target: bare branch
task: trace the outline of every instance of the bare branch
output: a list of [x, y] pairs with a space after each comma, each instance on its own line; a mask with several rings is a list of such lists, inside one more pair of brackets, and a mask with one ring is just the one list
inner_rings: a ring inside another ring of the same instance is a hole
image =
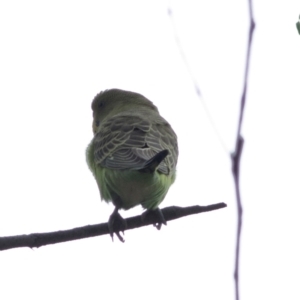
[[[108, 223], [101, 223], [103, 224], [92, 225], [61, 231], [45, 233], [35, 233], [27, 235], [22, 235], [6, 237], [0, 237], [0, 250], [4, 250], [22, 247], [29, 247], [31, 248], [75, 240], [109, 234]], [[169, 221], [190, 215], [211, 211], [227, 207], [226, 203], [211, 204], [213, 205], [203, 206], [177, 207], [175, 206], [168, 207], [161, 210], [166, 221]], [[154, 214], [148, 214], [145, 218], [141, 218], [141, 216], [132, 217], [125, 219], [127, 226], [127, 230], [150, 225], [159, 222], [158, 217]]]
[[248, 43], [246, 59], [246, 63], [244, 79], [244, 86], [242, 95], [241, 100], [239, 120], [237, 133], [235, 151], [231, 154], [232, 164], [232, 171], [234, 179], [236, 196], [237, 204], [238, 220], [237, 229], [236, 244], [235, 265], [234, 277], [235, 283], [235, 290], [236, 300], [239, 300], [239, 262], [240, 248], [240, 244], [242, 225], [242, 215], [243, 211], [242, 207], [240, 191], [240, 163], [244, 142], [244, 140], [241, 134], [241, 129], [243, 121], [247, 90], [249, 67], [253, 33], [255, 28], [255, 24], [253, 16], [252, 5], [252, 0], [248, 0], [249, 9], [250, 23], [248, 38]]

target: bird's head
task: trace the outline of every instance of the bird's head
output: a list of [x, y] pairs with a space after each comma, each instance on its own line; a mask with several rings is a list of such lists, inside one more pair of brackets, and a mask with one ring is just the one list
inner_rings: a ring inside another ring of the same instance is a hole
[[99, 130], [101, 123], [106, 119], [122, 112], [128, 112], [149, 111], [153, 110], [158, 113], [157, 107], [149, 100], [143, 96], [137, 93], [132, 92], [118, 89], [111, 89], [103, 91], [96, 95], [93, 101], [91, 106], [93, 111], [93, 131], [95, 135]]

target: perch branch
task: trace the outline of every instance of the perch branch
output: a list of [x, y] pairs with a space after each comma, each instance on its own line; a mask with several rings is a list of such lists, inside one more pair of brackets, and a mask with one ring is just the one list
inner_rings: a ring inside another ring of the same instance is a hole
[[[22, 247], [29, 247], [31, 248], [75, 240], [109, 234], [108, 223], [102, 223], [95, 225], [89, 225], [68, 230], [44, 233], [34, 233], [27, 235], [21, 235], [5, 237], [0, 237], [0, 250], [4, 250]], [[181, 207], [173, 206], [162, 209], [162, 212], [166, 221], [169, 221], [190, 215], [211, 211], [227, 207], [226, 203], [218, 203], [206, 206], [199, 206]], [[127, 230], [128, 230], [154, 224], [154, 223], [159, 222], [158, 216], [150, 214], [145, 218], [141, 218], [141, 216], [136, 216], [125, 219], [127, 223]]]

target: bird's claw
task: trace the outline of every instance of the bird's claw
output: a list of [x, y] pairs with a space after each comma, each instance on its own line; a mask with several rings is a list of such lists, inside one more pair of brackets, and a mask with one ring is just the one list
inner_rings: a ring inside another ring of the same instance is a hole
[[126, 230], [127, 226], [127, 225], [126, 221], [122, 218], [117, 209], [115, 209], [113, 213], [111, 215], [108, 222], [108, 226], [110, 235], [113, 242], [113, 238], [114, 234], [115, 233], [119, 240], [124, 243], [125, 241], [121, 234], [119, 233], [122, 232], [124, 236], [124, 230]]
[[159, 219], [159, 222], [155, 222], [154, 221], [153, 226], [157, 228], [157, 230], [160, 230], [163, 224], [166, 225], [167, 225], [167, 223], [162, 212], [158, 207], [157, 209], [153, 210], [146, 210], [141, 216], [142, 220], [144, 220], [150, 216], [152, 215], [156, 220]]

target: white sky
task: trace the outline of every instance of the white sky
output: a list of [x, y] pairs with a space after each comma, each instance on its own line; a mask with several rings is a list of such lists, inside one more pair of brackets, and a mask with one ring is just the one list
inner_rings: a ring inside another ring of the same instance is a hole
[[[205, 205], [226, 201], [228, 208], [171, 222], [159, 232], [150, 227], [125, 232], [125, 245], [104, 236], [34, 249], [23, 248], [0, 252], [1, 299], [127, 299], [234, 299], [233, 273], [236, 225], [235, 197], [229, 156], [219, 142], [195, 93], [192, 81], [179, 53], [167, 9], [171, 7], [179, 36], [192, 72], [198, 83], [206, 103], [229, 152], [233, 151], [244, 71], [248, 25], [247, 1], [215, 1], [121, 1], [48, 1], [0, 1], [0, 134], [1, 138], [0, 173], [0, 236], [63, 230], [107, 221], [114, 207], [100, 201], [97, 186], [85, 163], [85, 149], [92, 137], [90, 103], [99, 90], [115, 87], [140, 92], [153, 101], [178, 134], [180, 151], [177, 181], [160, 207], [171, 206]], [[299, 68], [300, 38], [295, 27], [300, 11], [300, 2], [295, 0], [254, 1], [254, 13], [257, 26], [255, 31], [243, 132], [246, 141], [241, 164], [241, 183], [244, 211], [241, 256], [241, 299], [300, 299], [299, 185], [300, 165], [299, 119], [300, 97]], [[125, 217], [142, 213], [141, 207], [121, 213]]]

